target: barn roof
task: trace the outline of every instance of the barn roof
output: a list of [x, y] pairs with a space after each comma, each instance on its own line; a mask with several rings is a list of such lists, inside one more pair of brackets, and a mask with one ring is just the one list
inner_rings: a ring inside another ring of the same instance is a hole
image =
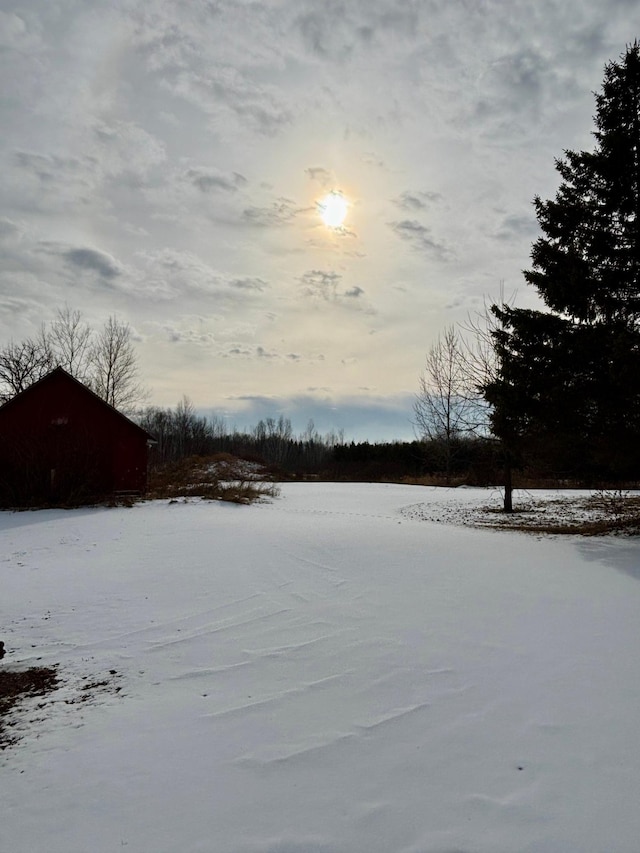
[[125, 421], [132, 428], [145, 435], [148, 440], [155, 443], [155, 439], [142, 427], [129, 418], [94, 392], [90, 388], [67, 372], [64, 368], [58, 366], [0, 406], [0, 420], [7, 410], [12, 408], [26, 397], [38, 393], [38, 389], [54, 381], [62, 380], [77, 387], [85, 394], [97, 401], [109, 414]]

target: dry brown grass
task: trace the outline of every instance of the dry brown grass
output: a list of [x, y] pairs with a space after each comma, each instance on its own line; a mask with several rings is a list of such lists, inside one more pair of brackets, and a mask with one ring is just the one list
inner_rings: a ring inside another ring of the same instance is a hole
[[600, 490], [589, 497], [572, 500], [547, 501], [544, 505], [533, 502], [529, 508], [525, 508], [511, 515], [492, 511], [501, 518], [494, 525], [504, 529], [557, 535], [568, 534], [588, 536], [596, 536], [613, 534], [640, 535], [640, 496], [630, 495], [620, 490]]
[[556, 535], [569, 534], [584, 536], [623, 535], [640, 536], [640, 496], [637, 491], [632, 493], [620, 491], [603, 490], [590, 495], [582, 491], [554, 493], [519, 490], [514, 499], [514, 513], [505, 513], [502, 508], [502, 495], [497, 488], [479, 500], [477, 493], [472, 492], [468, 500], [448, 494], [448, 490], [443, 490], [442, 500], [432, 500], [405, 507], [402, 513], [411, 518], [438, 523], [453, 524], [497, 530]]
[[268, 480], [266, 472], [242, 460], [226, 454], [217, 454], [207, 457], [189, 457], [174, 463], [169, 463], [151, 472], [149, 478], [147, 497], [153, 499], [172, 499], [196, 497], [242, 504], [247, 504], [277, 496], [279, 492], [277, 487], [272, 481]]

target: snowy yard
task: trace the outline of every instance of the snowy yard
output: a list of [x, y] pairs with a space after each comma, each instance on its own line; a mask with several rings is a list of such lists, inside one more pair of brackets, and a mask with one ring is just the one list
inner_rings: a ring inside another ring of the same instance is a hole
[[451, 853], [639, 853], [640, 841], [640, 540], [631, 538], [557, 538], [436, 523], [442, 512], [487, 501], [486, 490], [449, 491], [396, 485], [284, 484], [280, 499], [247, 507], [218, 503], [148, 503], [129, 508], [0, 513], [0, 636], [8, 649], [0, 670], [59, 664], [60, 688], [44, 697], [30, 698], [13, 717], [22, 740], [0, 753], [0, 850], [12, 853]]

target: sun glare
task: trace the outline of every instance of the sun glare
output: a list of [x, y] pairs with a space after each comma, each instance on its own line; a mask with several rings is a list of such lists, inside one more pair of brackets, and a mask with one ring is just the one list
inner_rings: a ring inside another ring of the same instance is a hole
[[346, 199], [342, 193], [338, 191], [332, 191], [317, 203], [318, 209], [321, 217], [326, 226], [330, 228], [340, 228], [345, 220], [348, 208], [348, 204]]

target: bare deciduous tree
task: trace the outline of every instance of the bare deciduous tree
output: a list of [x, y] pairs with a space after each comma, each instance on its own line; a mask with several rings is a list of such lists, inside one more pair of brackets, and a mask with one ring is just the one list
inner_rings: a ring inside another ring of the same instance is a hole
[[90, 384], [95, 393], [111, 405], [123, 411], [132, 411], [146, 395], [138, 380], [138, 369], [136, 356], [131, 339], [131, 329], [128, 323], [119, 320], [112, 314], [95, 338], [90, 351]]
[[[500, 363], [495, 343], [496, 335], [502, 327], [502, 322], [485, 301], [484, 310], [473, 317], [468, 318], [464, 328], [467, 334], [466, 357], [468, 374], [472, 385], [477, 393], [478, 403], [478, 412], [482, 420], [482, 431], [486, 436], [491, 434], [491, 418], [492, 408], [485, 398], [485, 391], [498, 377], [500, 370]], [[498, 442], [501, 446], [503, 461], [503, 509], [505, 513], [513, 513], [513, 485], [514, 449], [508, 443], [493, 436], [493, 440]], [[509, 299], [505, 299], [504, 290], [504, 282], [501, 282], [498, 303], [502, 309], [515, 303], [516, 293], [512, 293]]]
[[48, 327], [43, 325], [38, 336], [16, 343], [12, 341], [0, 350], [0, 402], [5, 402], [45, 375], [56, 366], [60, 366], [116, 408], [131, 412], [146, 397], [146, 393], [138, 381], [138, 368], [129, 325], [113, 316], [109, 318], [100, 332], [96, 333], [82, 318], [81, 312], [65, 307], [58, 310], [56, 318]]
[[51, 348], [44, 328], [36, 339], [27, 339], [19, 343], [11, 341], [0, 351], [0, 402], [5, 402], [24, 390], [51, 370], [53, 366], [53, 358]]
[[291, 450], [293, 435], [291, 420], [280, 415], [278, 419], [271, 417], [259, 421], [253, 431], [253, 435], [263, 455], [267, 456], [279, 465], [284, 465]]
[[[471, 436], [497, 441], [492, 435], [491, 420], [492, 408], [485, 398], [485, 390], [498, 374], [499, 366], [494, 337], [500, 326], [500, 321], [486, 301], [482, 310], [471, 316], [457, 328], [451, 325], [440, 337], [427, 355], [425, 370], [420, 378], [420, 389], [414, 404], [415, 425], [421, 438], [432, 442], [442, 450], [448, 482], [458, 443], [462, 437]], [[504, 507], [507, 512], [513, 511], [511, 470], [513, 463], [513, 452], [500, 441], [504, 463]], [[502, 306], [511, 304], [515, 299], [515, 293], [506, 301], [504, 294], [504, 282], [500, 282], [499, 302]]]
[[63, 309], [58, 309], [57, 317], [51, 324], [49, 332], [49, 339], [55, 363], [82, 382], [88, 383], [91, 370], [91, 362], [93, 331], [89, 325], [83, 321], [81, 312], [77, 310], [72, 311], [66, 304]]
[[468, 435], [476, 430], [478, 419], [478, 395], [473, 386], [473, 376], [469, 373], [468, 350], [455, 328], [451, 326], [446, 329], [427, 353], [424, 373], [420, 375], [420, 388], [414, 403], [414, 423], [421, 438], [432, 442], [442, 450], [446, 477], [448, 483], [457, 444], [463, 436]]

